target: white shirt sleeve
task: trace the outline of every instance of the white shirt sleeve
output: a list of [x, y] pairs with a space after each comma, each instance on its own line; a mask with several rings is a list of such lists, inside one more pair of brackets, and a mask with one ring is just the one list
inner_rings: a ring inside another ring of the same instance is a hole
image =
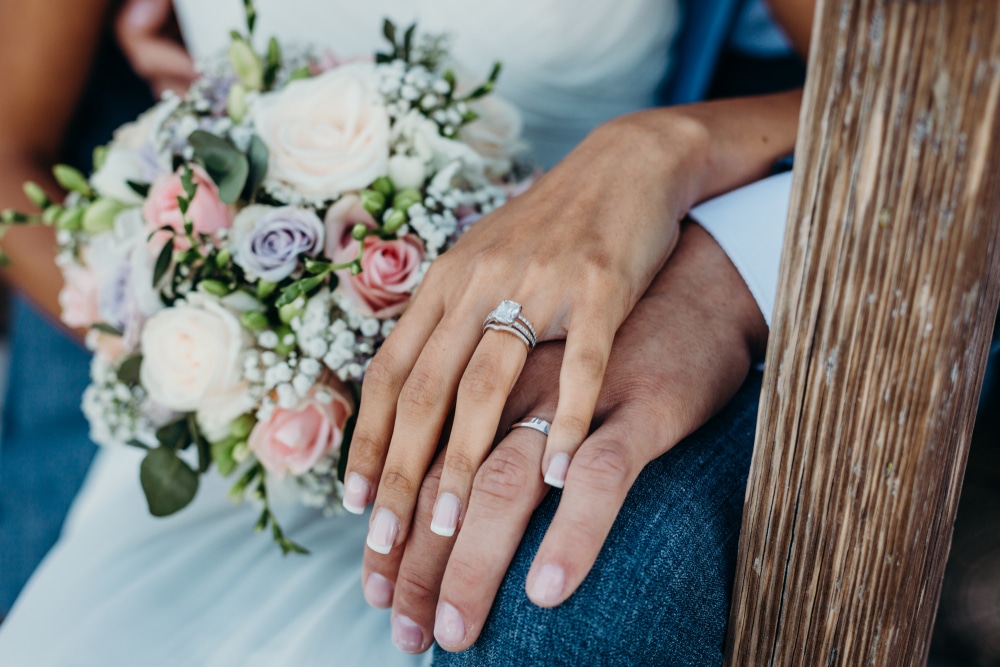
[[739, 271], [755, 299], [769, 327], [775, 305], [780, 261], [791, 191], [792, 173], [784, 172], [738, 189], [703, 203], [693, 208], [688, 215], [713, 236]]

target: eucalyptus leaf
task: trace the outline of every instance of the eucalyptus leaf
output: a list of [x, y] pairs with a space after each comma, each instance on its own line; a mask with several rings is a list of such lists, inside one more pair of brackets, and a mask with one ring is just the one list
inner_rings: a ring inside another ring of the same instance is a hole
[[132, 386], [137, 385], [139, 381], [142, 358], [141, 354], [135, 354], [125, 359], [119, 367], [117, 374], [119, 381], [127, 385]]
[[189, 414], [187, 420], [187, 427], [189, 436], [194, 442], [197, 448], [198, 456], [198, 474], [203, 473], [207, 471], [212, 461], [209, 442], [201, 433], [196, 421], [194, 414]]
[[144, 198], [147, 197], [151, 186], [149, 183], [142, 183], [130, 180], [125, 181], [130, 188], [140, 196]]
[[156, 438], [162, 447], [177, 450], [187, 447], [191, 440], [188, 423], [186, 418], [182, 417], [159, 428], [156, 432]]
[[159, 447], [149, 451], [140, 465], [140, 480], [151, 514], [160, 517], [167, 516], [176, 512], [188, 505], [197, 493], [199, 482], [198, 475], [171, 449]]
[[120, 337], [124, 334], [122, 333], [123, 332], [109, 324], [102, 322], [98, 322], [92, 325], [91, 324], [91, 329], [99, 331], [106, 334]]
[[254, 194], [263, 182], [267, 174], [269, 163], [269, 153], [265, 144], [257, 135], [253, 135], [251, 139], [247, 154], [249, 169], [248, 176], [242, 194], [244, 200], [251, 201]]
[[173, 239], [171, 238], [163, 247], [160, 252], [155, 263], [152, 281], [152, 285], [154, 288], [158, 286], [166, 274], [170, 267], [172, 261], [173, 249]]
[[189, 136], [188, 141], [194, 151], [195, 159], [201, 163], [218, 188], [220, 199], [227, 204], [234, 204], [242, 193], [249, 174], [249, 162], [246, 156], [229, 141], [203, 130], [197, 130]]

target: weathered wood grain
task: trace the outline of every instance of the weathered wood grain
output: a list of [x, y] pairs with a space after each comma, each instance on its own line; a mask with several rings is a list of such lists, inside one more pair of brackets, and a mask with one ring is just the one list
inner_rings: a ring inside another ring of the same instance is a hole
[[780, 294], [771, 334], [754, 458], [747, 493], [727, 648], [728, 665], [862, 666], [919, 665], [926, 659], [1000, 287], [1000, 8], [998, 0], [819, 0], [780, 281]]

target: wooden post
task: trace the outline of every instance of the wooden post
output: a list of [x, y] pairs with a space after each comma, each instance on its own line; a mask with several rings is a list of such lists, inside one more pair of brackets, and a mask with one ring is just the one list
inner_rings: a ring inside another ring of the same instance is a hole
[[996, 0], [819, 0], [775, 317], [771, 333], [754, 458], [748, 487], [727, 647], [727, 665], [862, 666], [911, 666], [925, 663], [1000, 286], [1000, 2]]

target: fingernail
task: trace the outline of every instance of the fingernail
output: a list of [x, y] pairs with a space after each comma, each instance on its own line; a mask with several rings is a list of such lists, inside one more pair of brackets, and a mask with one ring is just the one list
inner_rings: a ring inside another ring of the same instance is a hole
[[436, 640], [444, 646], [458, 646], [465, 638], [465, 624], [460, 612], [453, 606], [446, 602], [441, 602], [438, 607], [436, 615], [434, 633]]
[[157, 8], [156, 3], [151, 0], [134, 0], [128, 4], [127, 15], [128, 22], [135, 28], [145, 28], [155, 21], [157, 14]]
[[560, 566], [552, 564], [545, 564], [540, 567], [535, 575], [531, 580], [527, 591], [530, 599], [537, 604], [552, 605], [560, 602], [565, 583], [565, 572]]
[[370, 483], [358, 473], [353, 472], [347, 475], [344, 485], [344, 496], [342, 502], [345, 509], [354, 514], [362, 514], [369, 500], [371, 489]]
[[563, 488], [564, 486], [570, 462], [570, 457], [564, 453], [556, 453], [551, 459], [547, 470], [544, 476], [544, 482], [549, 485], [556, 488]]
[[460, 514], [460, 501], [456, 496], [450, 493], [441, 493], [437, 498], [430, 528], [433, 533], [450, 538], [455, 532]]
[[364, 588], [364, 595], [367, 602], [373, 607], [380, 609], [384, 609], [390, 607], [392, 603], [394, 591], [394, 587], [393, 583], [383, 576], [376, 573], [371, 573], [368, 578]]
[[367, 539], [367, 546], [379, 554], [388, 554], [391, 550], [399, 530], [399, 521], [391, 511], [385, 508], [380, 508], [376, 513], [370, 527]]
[[423, 643], [423, 633], [420, 627], [408, 617], [400, 615], [395, 615], [392, 621], [392, 639], [395, 645], [401, 650], [408, 653], [413, 653], [418, 652], [422, 649]]

